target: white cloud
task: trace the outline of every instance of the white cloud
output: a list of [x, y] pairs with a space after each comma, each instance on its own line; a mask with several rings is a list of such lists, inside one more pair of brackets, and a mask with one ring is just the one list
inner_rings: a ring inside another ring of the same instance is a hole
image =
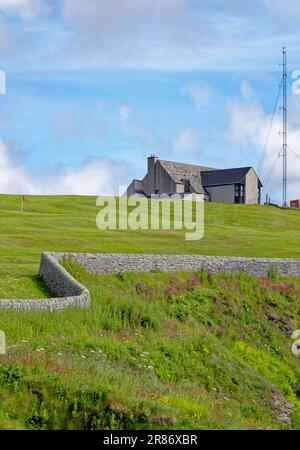
[[255, 94], [253, 89], [250, 83], [245, 81], [241, 83], [241, 85], [240, 90], [243, 97], [246, 101], [249, 101], [255, 97]]
[[128, 105], [124, 104], [118, 108], [118, 113], [120, 118], [121, 124], [121, 130], [124, 135], [133, 137], [143, 141], [147, 140], [149, 137], [149, 126], [144, 123], [136, 121], [133, 116], [133, 112], [132, 108]]
[[290, 0], [287, 2], [283, 2], [280, 0], [263, 0], [262, 3], [265, 9], [267, 16], [271, 22], [276, 28], [278, 30], [283, 28], [289, 30], [293, 29], [298, 28], [300, 24], [299, 1], [297, 0]]
[[5, 63], [20, 63], [24, 58], [24, 53], [26, 54], [29, 48], [26, 33], [14, 24], [9, 25], [5, 19], [0, 15], [0, 46], [1, 68], [2, 69]]
[[[298, 7], [298, 0], [289, 0], [286, 5], [278, 0], [253, 0], [247, 3], [247, 7], [239, 0], [166, 0], [0, 0], [0, 9], [5, 13], [2, 17], [4, 31], [0, 31], [0, 55], [4, 64], [11, 61], [18, 66], [21, 60], [23, 67], [61, 69], [88, 69], [111, 68], [192, 70], [197, 69], [224, 70], [275, 69], [282, 43], [288, 45], [290, 64], [296, 66], [300, 41], [298, 30], [300, 23], [300, 11]], [[18, 52], [4, 51], [1, 47], [9, 47], [11, 40], [18, 48]], [[9, 16], [20, 18], [12, 23]]]
[[118, 110], [119, 112], [119, 114], [122, 120], [125, 121], [125, 122], [130, 120], [132, 115], [132, 111], [130, 107], [127, 105], [121, 105]]
[[64, 55], [73, 66], [134, 68], [195, 69], [232, 70], [250, 68], [275, 67], [278, 50], [284, 42], [297, 52], [299, 37], [295, 26], [290, 31], [289, 24], [300, 24], [300, 15], [297, 0], [291, 0], [288, 6], [277, 0], [253, 0], [246, 6], [239, 0], [204, 0], [198, 1], [188, 0], [96, 0], [63, 0], [62, 19], [64, 25], [72, 34], [71, 40], [64, 49]]
[[9, 15], [15, 15], [24, 20], [30, 20], [34, 19], [38, 17], [48, 15], [52, 11], [52, 7], [49, 1], [42, 0], [0, 0], [0, 10]]
[[[27, 66], [31, 66], [36, 64], [43, 65], [47, 61], [56, 59], [60, 50], [54, 43], [58, 40], [50, 26], [46, 25], [46, 20], [40, 20], [48, 17], [52, 9], [51, 3], [46, 0], [0, 0], [0, 48], [1, 68], [5, 67], [8, 73], [11, 68], [23, 69]], [[55, 45], [55, 57], [52, 59], [50, 55], [50, 47]]]
[[[228, 126], [224, 136], [226, 141], [231, 145], [231, 150], [239, 154], [241, 160], [247, 161], [247, 164], [252, 163], [255, 169], [258, 169], [260, 158], [267, 139], [271, 121], [271, 116], [265, 112], [262, 106], [254, 100], [252, 99], [242, 101], [230, 102], [228, 106]], [[282, 119], [281, 114], [279, 110], [275, 116], [273, 126], [271, 130], [266, 148], [264, 161], [260, 175], [262, 182], [267, 181], [266, 178], [276, 159], [277, 161], [271, 176], [264, 190], [265, 193], [270, 193], [274, 200], [281, 201], [282, 193], [282, 158], [277, 158], [282, 146], [282, 137], [279, 133], [282, 129]], [[290, 120], [288, 139], [289, 148], [288, 151], [288, 199], [300, 198], [300, 128], [299, 121]], [[300, 110], [300, 105], [294, 100], [291, 110], [291, 120], [294, 116], [299, 118]]]
[[173, 152], [177, 154], [181, 154], [183, 156], [191, 155], [198, 151], [200, 148], [201, 137], [199, 132], [197, 129], [189, 127], [185, 127], [180, 130], [179, 134], [175, 138], [173, 144]]
[[133, 34], [136, 30], [148, 28], [150, 24], [159, 25], [169, 25], [171, 21], [176, 21], [178, 17], [185, 9], [187, 5], [187, 0], [99, 0], [62, 0], [62, 18], [65, 24], [75, 31], [80, 31], [84, 30], [89, 36], [98, 37], [102, 42], [118, 37], [123, 37], [128, 33]]
[[99, 98], [96, 102], [96, 104], [97, 108], [102, 109], [104, 109], [106, 106], [105, 102], [100, 99]]
[[[118, 189], [119, 185], [124, 185], [128, 184], [129, 176], [129, 171], [127, 166], [123, 163], [104, 158], [92, 158], [77, 169], [71, 168], [67, 170], [57, 178], [58, 186], [55, 190], [56, 193], [63, 193], [87, 195], [114, 194], [118, 194]], [[54, 185], [52, 177], [49, 181], [49, 188]]]
[[117, 194], [119, 185], [127, 185], [130, 178], [130, 171], [128, 165], [121, 161], [117, 161], [107, 158], [91, 158], [87, 160], [78, 168], [69, 168], [57, 173], [53, 171], [46, 171], [37, 178], [33, 177], [30, 172], [19, 165], [13, 164], [7, 144], [2, 140], [0, 140], [0, 193], [19, 194], [32, 194], [36, 195], [45, 194], [95, 195], [106, 194]]
[[205, 106], [207, 105], [213, 93], [213, 89], [207, 86], [202, 86], [200, 83], [194, 82], [184, 87], [180, 90], [180, 93], [184, 95], [188, 95], [191, 99], [197, 109], [200, 110]]
[[98, 115], [91, 112], [85, 113], [78, 113], [70, 108], [60, 108], [55, 114], [53, 123], [55, 132], [59, 137], [67, 140], [72, 139], [76, 139], [81, 137], [85, 134], [93, 134], [97, 135], [102, 138], [105, 133], [106, 129], [106, 125], [104, 121], [96, 116]]
[[34, 188], [32, 181], [27, 171], [20, 167], [15, 167], [12, 162], [11, 157], [10, 159], [8, 149], [3, 140], [0, 140], [0, 171], [1, 175], [0, 180], [0, 193], [23, 193], [32, 192]]
[[258, 143], [262, 145], [265, 130], [267, 129], [268, 119], [265, 114], [261, 105], [255, 102], [241, 101], [242, 102], [232, 101], [228, 103], [229, 124], [225, 134], [225, 138], [236, 145], [245, 147], [252, 146], [257, 147]]

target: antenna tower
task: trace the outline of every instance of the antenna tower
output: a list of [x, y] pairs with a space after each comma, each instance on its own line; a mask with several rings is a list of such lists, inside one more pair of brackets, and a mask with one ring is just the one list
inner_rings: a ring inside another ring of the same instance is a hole
[[282, 108], [283, 128], [282, 132], [283, 142], [282, 150], [283, 162], [283, 208], [288, 207], [287, 202], [287, 142], [288, 138], [287, 121], [287, 115], [288, 111], [287, 104], [287, 56], [286, 47], [283, 47], [282, 54], [283, 52], [283, 81], [282, 79], [283, 87], [283, 103]]

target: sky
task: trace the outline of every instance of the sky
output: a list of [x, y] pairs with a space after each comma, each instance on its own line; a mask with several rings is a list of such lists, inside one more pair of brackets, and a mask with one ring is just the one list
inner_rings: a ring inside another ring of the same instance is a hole
[[282, 202], [282, 160], [279, 156], [282, 144], [280, 99], [271, 122], [281, 77], [282, 45], [288, 48], [289, 147], [288, 154], [288, 199], [300, 198], [300, 97], [292, 91], [294, 70], [300, 70], [300, 10], [298, 0], [248, 0], [248, 4], [235, 0], [0, 0], [0, 128], [0, 193], [35, 194], [79, 194], [86, 195], [117, 194], [119, 185], [126, 185], [134, 178], [140, 179], [146, 174], [147, 156], [154, 154], [164, 159], [221, 168], [252, 165], [264, 184], [263, 196], [268, 193], [274, 201]]

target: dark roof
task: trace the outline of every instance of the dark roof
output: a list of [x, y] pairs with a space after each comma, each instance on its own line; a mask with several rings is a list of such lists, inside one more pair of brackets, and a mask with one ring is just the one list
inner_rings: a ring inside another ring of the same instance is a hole
[[216, 169], [207, 167], [190, 164], [180, 163], [162, 160], [157, 160], [161, 165], [176, 183], [182, 183], [182, 179], [189, 179], [192, 186], [196, 193], [203, 193], [205, 192], [202, 185], [201, 173], [208, 171], [216, 171]]
[[[239, 184], [244, 182], [246, 175], [252, 167], [244, 167], [240, 168], [227, 169], [219, 170], [215, 170], [207, 172], [201, 172], [202, 182], [203, 186], [205, 187], [230, 184]], [[262, 185], [259, 179], [259, 185], [262, 186]]]

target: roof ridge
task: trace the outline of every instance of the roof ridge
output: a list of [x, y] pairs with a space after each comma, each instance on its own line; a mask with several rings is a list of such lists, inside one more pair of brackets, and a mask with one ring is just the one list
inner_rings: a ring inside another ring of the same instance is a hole
[[254, 167], [250, 166], [243, 166], [241, 167], [226, 168], [224, 169], [215, 169], [211, 170], [211, 172], [220, 171], [236, 170], [247, 169], [251, 170], [250, 169]]
[[213, 168], [208, 166], [204, 166], [197, 164], [196, 164], [181, 162], [167, 160], [159, 159], [156, 161], [169, 163], [173, 164], [184, 165], [186, 165], [199, 168], [206, 168], [215, 170], [219, 170], [221, 169]]

